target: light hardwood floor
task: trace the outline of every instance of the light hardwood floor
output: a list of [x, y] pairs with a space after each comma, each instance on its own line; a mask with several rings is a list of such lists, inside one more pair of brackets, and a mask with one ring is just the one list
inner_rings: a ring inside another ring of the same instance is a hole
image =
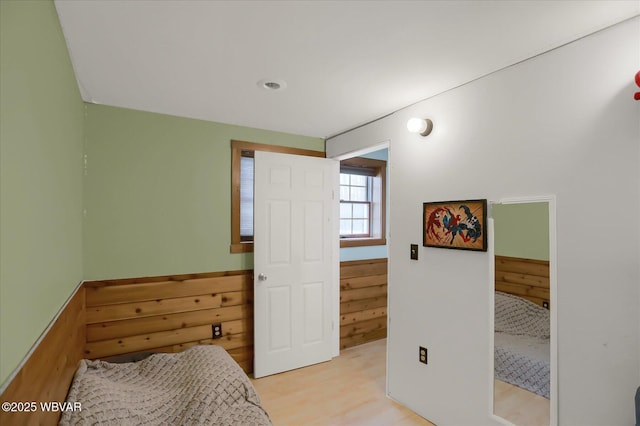
[[388, 426], [434, 425], [416, 414], [385, 396], [386, 338], [341, 351], [340, 356], [328, 362], [258, 379], [253, 379], [253, 383], [272, 421], [275, 426], [320, 425], [363, 425]]
[[[433, 424], [385, 396], [386, 338], [377, 341], [342, 350], [340, 356], [328, 362], [259, 379], [251, 379], [268, 413], [275, 426], [321, 425], [404, 426]], [[495, 381], [495, 413], [517, 425], [528, 426], [549, 424], [549, 400], [501, 381]]]
[[548, 399], [533, 393], [499, 380], [494, 380], [494, 413], [516, 425], [523, 426], [541, 426], [550, 424], [550, 403]]

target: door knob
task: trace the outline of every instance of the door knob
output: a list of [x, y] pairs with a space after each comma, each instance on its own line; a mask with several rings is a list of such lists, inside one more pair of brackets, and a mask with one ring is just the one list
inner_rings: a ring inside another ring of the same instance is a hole
[[265, 281], [267, 280], [267, 276], [264, 274], [262, 273], [258, 275], [258, 280], [261, 281]]

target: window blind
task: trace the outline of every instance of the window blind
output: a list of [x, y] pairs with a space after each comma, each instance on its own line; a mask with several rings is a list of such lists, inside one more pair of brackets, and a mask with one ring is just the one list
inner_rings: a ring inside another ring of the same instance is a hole
[[254, 158], [243, 156], [240, 159], [240, 233], [241, 239], [253, 239], [253, 218], [254, 196]]

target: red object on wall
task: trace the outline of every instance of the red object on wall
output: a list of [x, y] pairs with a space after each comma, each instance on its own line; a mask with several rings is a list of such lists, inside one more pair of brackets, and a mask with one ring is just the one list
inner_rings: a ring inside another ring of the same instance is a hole
[[[635, 76], [635, 81], [637, 86], [640, 87], [640, 71], [638, 71]], [[636, 92], [634, 95], [634, 99], [636, 100], [640, 100], [640, 92]]]

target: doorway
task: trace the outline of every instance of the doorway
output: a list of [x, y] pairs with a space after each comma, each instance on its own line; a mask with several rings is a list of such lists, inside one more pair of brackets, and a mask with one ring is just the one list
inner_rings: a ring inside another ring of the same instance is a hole
[[[381, 339], [387, 337], [387, 260], [388, 254], [387, 250], [388, 184], [388, 149], [386, 145], [374, 147], [340, 157], [341, 163], [340, 206], [341, 215], [340, 262], [340, 348], [344, 349]], [[350, 212], [355, 211], [354, 203], [358, 203], [359, 210], [364, 213], [368, 223], [363, 229], [370, 231], [362, 237], [349, 235], [350, 222], [354, 221]], [[364, 190], [353, 186], [354, 181], [359, 183]]]

